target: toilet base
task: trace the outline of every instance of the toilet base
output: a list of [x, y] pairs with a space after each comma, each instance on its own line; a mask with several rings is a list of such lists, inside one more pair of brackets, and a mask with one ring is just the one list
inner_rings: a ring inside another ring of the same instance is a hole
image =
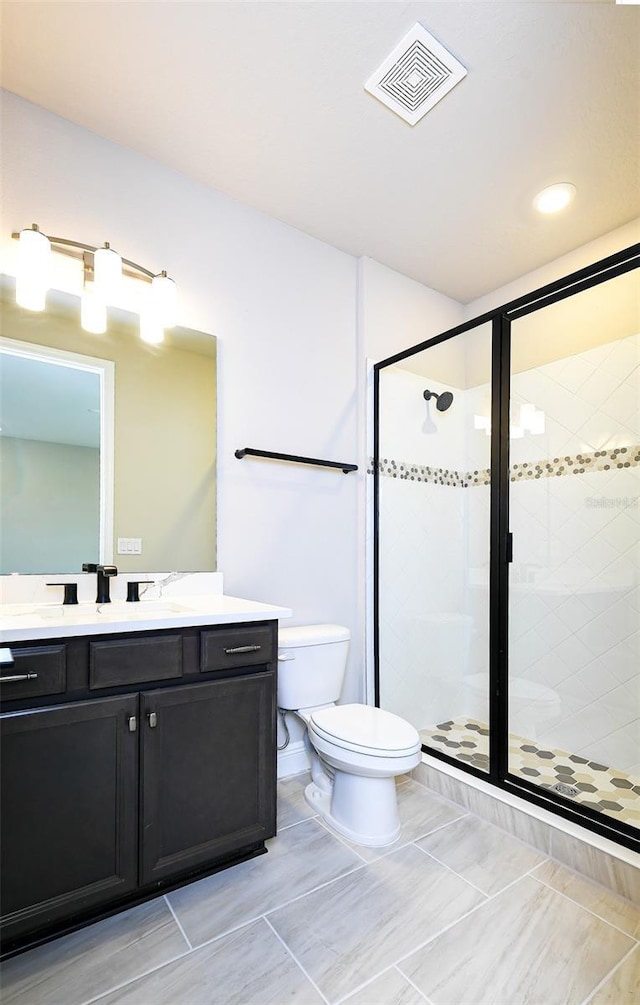
[[373, 778], [351, 775], [337, 769], [331, 791], [324, 791], [312, 781], [305, 789], [305, 799], [318, 815], [338, 834], [357, 844], [369, 847], [383, 847], [396, 841], [400, 835], [401, 828], [397, 805], [395, 777]]

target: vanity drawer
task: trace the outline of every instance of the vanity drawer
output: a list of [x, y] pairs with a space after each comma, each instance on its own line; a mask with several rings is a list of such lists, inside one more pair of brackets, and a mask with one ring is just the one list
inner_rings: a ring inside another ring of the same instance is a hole
[[183, 675], [183, 656], [182, 635], [166, 636], [142, 635], [136, 638], [92, 641], [89, 645], [89, 688], [95, 689], [177, 678]]
[[201, 647], [200, 668], [201, 672], [232, 669], [239, 667], [270, 663], [274, 659], [273, 638], [272, 630], [269, 626], [261, 624], [239, 628], [235, 625], [231, 628], [201, 632]]
[[[20, 699], [65, 692], [66, 686], [66, 644], [23, 648], [10, 646], [14, 662], [13, 666], [3, 666], [0, 677], [0, 692], [3, 700]], [[23, 677], [27, 679], [10, 679]]]

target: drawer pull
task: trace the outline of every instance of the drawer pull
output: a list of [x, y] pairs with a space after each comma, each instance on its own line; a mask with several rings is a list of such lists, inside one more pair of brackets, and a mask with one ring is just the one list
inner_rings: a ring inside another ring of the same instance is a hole
[[246, 645], [244, 646], [235, 647], [231, 648], [227, 648], [223, 651], [228, 655], [235, 654], [240, 654], [253, 652], [257, 652], [262, 648], [261, 645]]
[[24, 674], [8, 675], [0, 677], [0, 683], [4, 683], [19, 682], [21, 681], [37, 679], [38, 674], [33, 672], [29, 672]]
[[148, 722], [150, 728], [157, 728], [157, 712], [152, 712], [148, 714]]

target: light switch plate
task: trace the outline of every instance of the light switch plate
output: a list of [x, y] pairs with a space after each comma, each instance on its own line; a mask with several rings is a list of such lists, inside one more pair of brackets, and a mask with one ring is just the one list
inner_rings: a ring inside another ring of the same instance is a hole
[[142, 554], [142, 538], [123, 538], [119, 537], [117, 540], [117, 554], [121, 555], [132, 554]]

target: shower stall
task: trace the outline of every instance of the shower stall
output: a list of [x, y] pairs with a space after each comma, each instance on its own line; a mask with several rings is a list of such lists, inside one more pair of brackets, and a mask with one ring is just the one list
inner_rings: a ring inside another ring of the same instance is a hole
[[420, 732], [425, 751], [626, 845], [640, 848], [640, 246], [636, 246], [375, 365], [374, 383], [374, 643], [377, 704], [408, 719]]

